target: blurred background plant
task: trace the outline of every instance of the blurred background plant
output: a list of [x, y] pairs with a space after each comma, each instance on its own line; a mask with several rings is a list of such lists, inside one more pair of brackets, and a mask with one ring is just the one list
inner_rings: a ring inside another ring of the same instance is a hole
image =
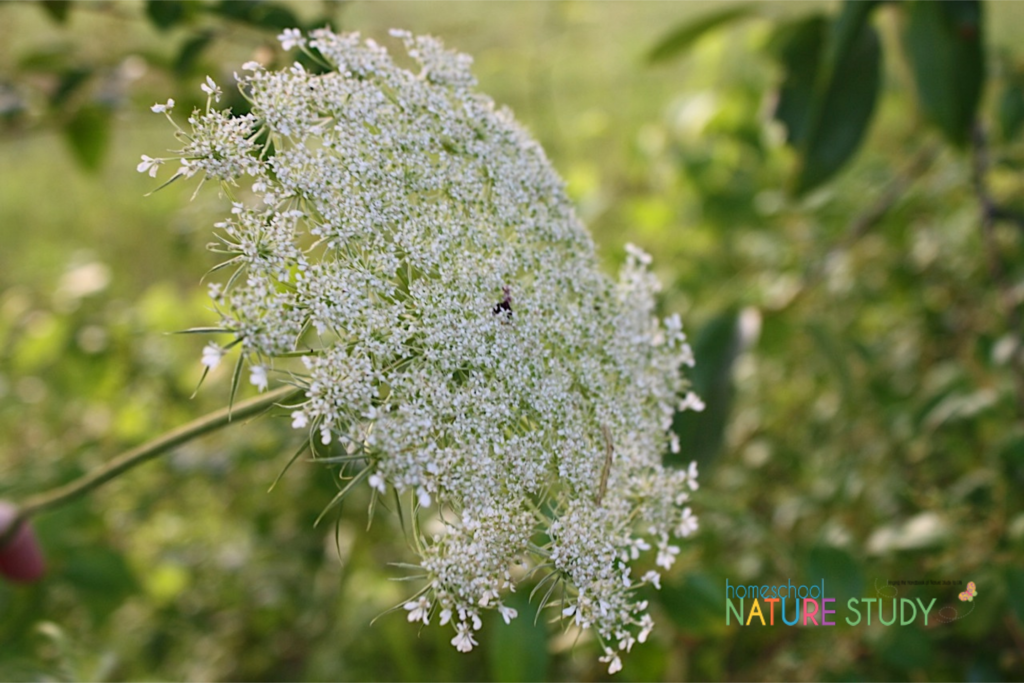
[[[631, 240], [651, 252], [664, 285], [663, 310], [681, 312], [697, 348], [695, 381], [709, 408], [676, 423], [685, 458], [701, 462], [700, 529], [654, 600], [659, 627], [618, 675], [627, 679], [1000, 680], [1024, 678], [1024, 376], [1021, 371], [1024, 60], [1019, 41], [1024, 5], [1016, 3], [386, 3], [186, 2], [0, 3], [0, 400], [0, 497], [13, 500], [73, 478], [137, 443], [227, 402], [231, 372], [215, 372], [194, 400], [202, 339], [163, 334], [213, 320], [199, 276], [215, 262], [204, 249], [219, 198], [180, 183], [150, 197], [151, 179], [134, 172], [140, 153], [174, 145], [148, 106], [172, 94], [182, 111], [202, 102], [199, 82], [208, 74], [228, 84], [233, 66], [254, 58], [274, 67], [286, 62], [273, 37], [284, 28], [330, 25], [386, 40], [390, 26], [436, 35], [475, 58], [481, 89], [511, 108], [539, 139], [566, 181], [610, 268]], [[366, 534], [366, 500], [347, 501], [333, 528], [312, 524], [336, 488], [321, 469], [297, 462], [271, 493], [266, 492], [298, 445], [286, 419], [270, 418], [209, 436], [110, 484], [87, 499], [35, 520], [52, 569], [43, 583], [0, 586], [0, 677], [66, 679], [209, 679], [496, 680], [605, 678], [591, 643], [525, 619], [485, 625], [483, 647], [461, 656], [438, 628], [412, 635], [400, 614], [369, 622], [408, 593], [382, 565], [407, 559], [401, 528], [383, 515]], [[954, 623], [895, 628], [840, 625], [822, 629], [724, 625], [724, 584], [822, 580], [837, 598], [874, 596], [876, 579], [974, 580], [980, 589], [973, 614]]]

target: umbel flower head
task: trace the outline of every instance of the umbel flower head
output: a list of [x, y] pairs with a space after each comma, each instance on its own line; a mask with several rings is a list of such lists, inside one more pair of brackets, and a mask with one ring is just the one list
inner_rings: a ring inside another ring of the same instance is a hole
[[[295, 384], [304, 396], [292, 409], [292, 426], [307, 431], [312, 446], [331, 443], [357, 484], [370, 487], [375, 496], [395, 491], [411, 503], [419, 520], [415, 551], [427, 583], [404, 605], [409, 621], [447, 625], [460, 652], [476, 646], [482, 611], [495, 608], [507, 622], [518, 614], [502, 602], [526, 567], [543, 580], [540, 602], [556, 616], [596, 633], [612, 673], [622, 667], [620, 653], [645, 640], [654, 624], [636, 589], [658, 581], [680, 550], [673, 541], [697, 530], [687, 499], [697, 485], [697, 471], [663, 468], [663, 452], [679, 447], [669, 429], [676, 410], [699, 407], [680, 370], [694, 361], [677, 315], [661, 321], [653, 314], [657, 281], [648, 270], [650, 256], [631, 246], [617, 282], [599, 271], [594, 246], [541, 147], [502, 109], [476, 90], [468, 56], [446, 51], [438, 40], [394, 30], [420, 68], [417, 73], [395, 65], [384, 48], [355, 34], [290, 30], [279, 36], [286, 49], [298, 48], [327, 67], [315, 74], [298, 64], [276, 73], [250, 62], [236, 79], [252, 110], [242, 116], [216, 108], [222, 89], [208, 77], [206, 109], [190, 115], [175, 177], [202, 174], [236, 197], [229, 216], [215, 227], [232, 276], [211, 288], [212, 297], [259, 390], [279, 381]], [[210, 369], [219, 363], [227, 348], [210, 343], [201, 360]], [[151, 173], [168, 159], [143, 158], [138, 170]], [[171, 101], [153, 108], [171, 118]]]

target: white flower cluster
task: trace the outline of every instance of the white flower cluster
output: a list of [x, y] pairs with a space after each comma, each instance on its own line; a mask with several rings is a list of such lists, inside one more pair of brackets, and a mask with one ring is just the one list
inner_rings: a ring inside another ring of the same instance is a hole
[[[410, 622], [451, 624], [459, 651], [473, 649], [483, 610], [496, 608], [507, 622], [518, 615], [501, 598], [516, 587], [515, 566], [525, 564], [554, 587], [544, 600], [581, 628], [594, 628], [612, 672], [621, 668], [620, 653], [645, 640], [654, 624], [636, 588], [658, 582], [680, 550], [671, 539], [688, 536], [698, 526], [686, 502], [697, 485], [697, 470], [664, 469], [662, 453], [679, 448], [669, 429], [675, 411], [701, 405], [687, 389], [680, 367], [694, 363], [677, 315], [662, 321], [653, 315], [657, 282], [647, 269], [651, 257], [631, 246], [617, 283], [599, 271], [594, 246], [544, 153], [507, 111], [475, 91], [469, 57], [446, 51], [437, 39], [394, 32], [421, 67], [419, 74], [397, 66], [382, 47], [355, 34], [289, 30], [280, 37], [285, 48], [299, 48], [331, 67], [316, 75], [298, 64], [276, 73], [250, 62], [238, 80], [252, 112], [242, 116], [213, 108], [221, 89], [207, 78], [207, 111], [192, 113], [177, 176], [203, 175], [250, 188], [216, 228], [235, 275], [210, 292], [250, 367], [250, 380], [262, 390], [287, 367], [286, 357], [302, 356], [303, 367], [282, 377], [304, 389], [305, 401], [293, 407], [292, 424], [322, 444], [340, 443], [376, 496], [396, 489], [442, 532], [420, 531], [421, 563], [428, 585], [405, 605]], [[203, 351], [203, 364], [214, 368], [226, 351], [214, 343]], [[153, 173], [165, 159], [143, 158], [138, 170]], [[153, 108], [170, 116], [174, 101]]]

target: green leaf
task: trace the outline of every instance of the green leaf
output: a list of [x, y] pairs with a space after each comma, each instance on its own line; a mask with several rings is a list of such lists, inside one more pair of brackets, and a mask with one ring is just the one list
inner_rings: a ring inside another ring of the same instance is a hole
[[213, 31], [204, 31], [193, 36], [184, 42], [175, 59], [173, 65], [173, 70], [178, 77], [186, 76], [193, 72], [197, 62], [205, 49], [211, 42], [214, 35]]
[[1011, 83], [1004, 88], [999, 100], [998, 117], [1001, 132], [1004, 141], [1010, 141], [1018, 134], [1024, 121], [1024, 89], [1019, 84]]
[[71, 4], [71, 0], [43, 0], [38, 3], [51, 19], [58, 23], [66, 23], [67, 18]]
[[786, 140], [798, 153], [798, 165], [791, 187], [792, 193], [799, 195], [819, 185], [838, 171], [856, 152], [871, 120], [880, 84], [881, 50], [878, 35], [869, 22], [871, 12], [878, 2], [848, 2], [833, 22], [819, 15], [781, 26], [769, 42], [768, 48], [782, 66], [784, 74], [774, 115], [786, 128]]
[[[629, 680], [635, 683], [660, 683], [667, 680], [668, 668], [675, 654], [671, 641], [660, 642], [655, 638], [649, 638], [645, 643], [637, 647], [635, 656], [631, 654], [628, 660], [624, 660], [626, 672]], [[708, 681], [714, 677], [708, 676]]]
[[97, 170], [101, 165], [109, 144], [111, 123], [111, 113], [109, 109], [100, 105], [90, 104], [79, 109], [64, 127], [66, 139], [75, 158], [82, 167], [91, 171]]
[[162, 31], [169, 30], [186, 19], [186, 4], [181, 0], [148, 0], [146, 4], [146, 14], [152, 24]]
[[648, 53], [647, 58], [648, 63], [656, 63], [668, 60], [686, 51], [701, 37], [708, 32], [735, 20], [749, 15], [756, 9], [750, 5], [733, 5], [717, 11], [707, 13], [693, 21], [687, 22], [677, 27], [658, 42]]
[[517, 610], [518, 616], [506, 625], [498, 613], [493, 613], [490, 619], [491, 624], [485, 644], [488, 669], [492, 680], [502, 682], [549, 680], [548, 667], [549, 662], [547, 629], [543, 619], [534, 622], [533, 613], [536, 608], [522, 591], [503, 597], [504, 604]]
[[877, 32], [868, 24], [864, 22], [846, 51], [836, 56], [834, 71], [818, 84], [807, 136], [802, 145], [801, 160], [794, 188], [795, 193], [801, 194], [824, 182], [841, 168], [857, 150], [868, 128], [874, 109], [880, 82], [881, 50]]
[[276, 4], [259, 0], [223, 0], [207, 10], [215, 14], [259, 28], [274, 30], [282, 30], [286, 28], [296, 28], [301, 26], [299, 20], [289, 9]]
[[702, 464], [712, 460], [721, 447], [733, 397], [732, 368], [741, 350], [737, 311], [730, 310], [713, 319], [699, 331], [693, 344], [694, 356], [700, 360], [689, 374], [692, 384], [692, 390], [705, 402], [705, 409], [699, 413], [691, 411], [677, 413], [673, 422], [673, 428], [680, 441], [680, 453], [676, 456], [670, 456], [666, 459], [680, 465], [693, 459]]
[[783, 67], [784, 77], [778, 93], [774, 117], [784, 125], [786, 132], [786, 142], [793, 147], [798, 147], [806, 137], [809, 118], [813, 108], [819, 63], [823, 52], [827, 26], [827, 17], [816, 15], [778, 27], [768, 44], [769, 51]]
[[907, 19], [902, 35], [902, 41], [913, 75], [920, 105], [926, 117], [934, 123], [952, 144], [961, 145], [966, 143], [978, 108], [986, 75], [982, 38], [982, 12], [980, 3], [974, 0], [951, 0], [947, 2], [916, 1], [906, 5]]
[[723, 633], [726, 629], [725, 620], [725, 598], [724, 581], [718, 582], [710, 576], [702, 573], [688, 575], [681, 585], [664, 581], [662, 589], [654, 594], [657, 601], [661, 603], [667, 613], [679, 630], [691, 635], [714, 635]]
[[878, 0], [844, 0], [842, 8], [831, 28], [828, 51], [825, 56], [825, 67], [830, 75], [834, 72], [838, 65], [855, 46], [859, 39], [862, 29], [867, 23], [873, 10], [880, 4]]
[[809, 583], [820, 583], [821, 579], [825, 581], [825, 597], [836, 599], [836, 605], [844, 606], [849, 598], [860, 597], [864, 594], [864, 579], [858, 563], [853, 556], [841, 549], [829, 546], [820, 545], [810, 551], [806, 565], [806, 575]]

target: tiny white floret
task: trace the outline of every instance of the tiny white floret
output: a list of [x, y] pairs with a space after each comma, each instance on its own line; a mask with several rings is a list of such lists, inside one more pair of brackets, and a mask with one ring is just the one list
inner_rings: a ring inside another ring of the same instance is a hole
[[451, 644], [460, 652], [468, 652], [472, 650], [474, 646], [479, 643], [473, 638], [473, 634], [468, 624], [464, 622], [457, 625], [457, 635], [451, 640]]
[[415, 622], [420, 621], [425, 625], [429, 625], [429, 619], [430, 603], [425, 596], [421, 596], [417, 601], [405, 603], [404, 608], [409, 612], [407, 618], [409, 622]]
[[212, 370], [218, 366], [225, 352], [221, 347], [216, 344], [211, 342], [203, 348], [201, 363], [209, 369]]
[[306, 40], [301, 30], [294, 28], [283, 29], [283, 32], [276, 37], [281, 44], [283, 49], [288, 51], [296, 47], [300, 47], [306, 44]]
[[167, 113], [171, 112], [175, 104], [174, 99], [169, 99], [164, 103], [158, 103], [151, 106], [151, 110], [155, 113]]
[[255, 365], [250, 368], [250, 375], [249, 382], [253, 385], [261, 392], [266, 391], [269, 385], [269, 381], [266, 368], [260, 365]]

